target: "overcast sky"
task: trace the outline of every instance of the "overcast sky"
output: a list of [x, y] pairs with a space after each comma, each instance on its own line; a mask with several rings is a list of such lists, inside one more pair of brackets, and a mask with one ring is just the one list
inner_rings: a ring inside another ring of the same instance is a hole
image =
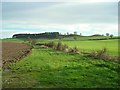
[[2, 2], [2, 18], [0, 18], [0, 21], [2, 21], [2, 25], [0, 25], [0, 29], [2, 30], [2, 38], [7, 38], [12, 37], [13, 34], [18, 33], [34, 33], [51, 32], [55, 32], [57, 31], [63, 33], [63, 34], [69, 32], [69, 33], [73, 33], [75, 31], [84, 35], [100, 34], [104, 34], [108, 33], [116, 35], [118, 35], [118, 0], [109, 0], [91, 0], [88, 2], [84, 2], [87, 0], [80, 0], [80, 2], [46, 2], [36, 2], [39, 0], [35, 0], [32, 2], [33, 0], [29, 0], [29, 2], [24, 2], [26, 1], [21, 0], [21, 2], [13, 2], [9, 2], [10, 0], [4, 0], [4, 2]]

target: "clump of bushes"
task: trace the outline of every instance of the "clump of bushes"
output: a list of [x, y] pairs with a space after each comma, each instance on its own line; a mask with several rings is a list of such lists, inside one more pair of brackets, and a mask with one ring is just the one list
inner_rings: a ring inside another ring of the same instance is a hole
[[58, 50], [68, 52], [68, 48], [69, 49], [67, 45], [65, 44], [60, 43], [62, 42], [58, 42], [55, 49]]
[[102, 50], [97, 51], [96, 57], [97, 55], [97, 57], [103, 59], [101, 58], [106, 59], [108, 58], [107, 55], [107, 48], [103, 48]]
[[56, 50], [61, 50], [62, 51], [63, 50], [63, 46], [61, 42], [58, 42], [57, 45]]
[[57, 43], [51, 42], [44, 44], [47, 46], [55, 49], [61, 51], [73, 53], [79, 53], [79, 51], [77, 47], [71, 48], [69, 48], [66, 44], [62, 44], [60, 41]]
[[104, 49], [94, 52], [96, 51], [94, 51], [88, 55], [94, 57], [98, 59], [108, 60], [112, 60], [117, 61], [118, 59], [118, 57], [108, 55], [107, 52], [107, 48], [102, 48]]
[[89, 56], [99, 59], [108, 60], [114, 61], [118, 61], [120, 58], [120, 57], [115, 56], [111, 56], [107, 54], [107, 48], [104, 48], [101, 50], [90, 52], [92, 53], [79, 52], [79, 49], [75, 46], [74, 48], [70, 48], [65, 44], [63, 44], [59, 41], [58, 43], [50, 42], [45, 44], [45, 46], [47, 46], [55, 49], [61, 51], [73, 53], [77, 53], [78, 54], [83, 53], [85, 55], [86, 53], [88, 57]]
[[55, 43], [53, 42], [48, 42], [50, 43], [46, 43], [45, 45], [52, 48], [55, 47]]
[[69, 51], [69, 47], [65, 44], [63, 46], [63, 50], [64, 52], [68, 52]]
[[79, 51], [77, 47], [73, 47], [75, 48], [71, 48], [70, 47], [69, 52], [75, 53], [79, 53]]
[[32, 47], [36, 44], [37, 40], [36, 42], [36, 39], [28, 38], [27, 40], [29, 45]]

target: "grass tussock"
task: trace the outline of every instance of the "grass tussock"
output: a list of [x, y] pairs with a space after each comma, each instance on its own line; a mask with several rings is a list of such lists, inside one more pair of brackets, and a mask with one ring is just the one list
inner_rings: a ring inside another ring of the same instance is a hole
[[73, 47], [75, 48], [71, 48], [70, 47], [69, 52], [75, 53], [79, 53], [79, 51], [77, 47]]
[[44, 44], [49, 47], [53, 48], [57, 45], [53, 42], [49, 42], [49, 43]]
[[[94, 51], [90, 53], [87, 53], [88, 56], [93, 57], [97, 59], [107, 60], [114, 61], [118, 61], [120, 57], [116, 56], [112, 56], [107, 53], [108, 52], [107, 48], [103, 48], [102, 50]], [[46, 46], [54, 49], [57, 50], [65, 52], [74, 53], [78, 54], [83, 53], [84, 55], [84, 52], [80, 52], [78, 48], [76, 46], [73, 48], [69, 48], [66, 44], [62, 44], [61, 42], [56, 43], [52, 42], [47, 43], [45, 44]]]
[[90, 56], [94, 57], [98, 59], [109, 60], [114, 61], [118, 61], [119, 57], [115, 56], [111, 56], [108, 54], [107, 53], [107, 48], [103, 48], [102, 50], [94, 51], [89, 54], [89, 56]]
[[45, 45], [51, 48], [61, 51], [73, 53], [79, 53], [79, 49], [77, 47], [71, 48], [69, 48], [66, 44], [62, 44], [61, 42], [56, 43], [52, 42], [48, 42], [50, 43], [46, 43]]
[[57, 45], [56, 50], [58, 50], [62, 51], [64, 48], [64, 47], [61, 42], [58, 42]]

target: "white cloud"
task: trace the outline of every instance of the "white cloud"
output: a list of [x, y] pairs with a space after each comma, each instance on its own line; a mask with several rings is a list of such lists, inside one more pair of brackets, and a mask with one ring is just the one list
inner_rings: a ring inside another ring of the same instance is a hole
[[[3, 32], [3, 37], [12, 37], [13, 34], [20, 33], [31, 33], [52, 32], [57, 31], [63, 33], [63, 34], [67, 32], [72, 33], [75, 31], [84, 35], [91, 35], [96, 33], [100, 34], [111, 33], [115, 35], [117, 35], [118, 34], [117, 23], [118, 22], [117, 3], [89, 3], [85, 2], [87, 0], [83, 0], [85, 3], [68, 3], [62, 2], [64, 3], [4, 3], [3, 14], [3, 29], [2, 34]], [[92, 2], [99, 2], [96, 0], [92, 0]]]
[[0, 38], [13, 38], [11, 37], [15, 34], [17, 34], [22, 33], [20, 34], [25, 33], [34, 33], [30, 31], [15, 30], [2, 30], [0, 33]]
[[104, 34], [109, 33], [115, 35], [115, 36], [118, 35], [118, 25], [116, 24], [74, 24], [68, 25], [60, 24], [62, 25], [58, 24], [50, 24], [46, 26], [47, 25], [34, 25], [30, 24], [29, 27], [29, 28], [33, 28], [36, 30], [21, 30], [23, 29], [19, 30], [3, 30], [2, 33], [2, 38], [11, 37], [12, 37], [13, 34], [26, 33], [37, 33], [52, 32], [59, 32], [63, 34], [68, 32], [70, 33], [74, 33], [72, 32], [77, 31], [79, 35], [81, 32], [82, 34], [83, 35], [89, 35], [98, 34], [102, 34], [106, 35]]
[[[41, 24], [47, 24], [51, 23], [56, 24], [70, 24], [87, 23], [103, 23], [101, 22], [108, 23], [117, 23], [118, 15], [117, 7], [117, 3], [90, 3], [92, 4], [84, 3], [85, 4], [77, 3], [62, 3], [58, 4], [54, 3], [54, 5], [51, 5], [51, 3], [36, 3], [32, 4], [26, 3], [4, 3], [3, 6], [3, 21], [7, 20], [8, 21], [12, 21], [14, 20], [20, 22], [20, 21], [33, 22], [33, 23], [38, 22]], [[48, 4], [48, 7], [44, 7], [43, 9], [44, 4], [45, 5]], [[35, 7], [34, 5], [36, 4], [39, 6]], [[32, 6], [33, 4], [33, 7], [30, 6]], [[21, 8], [19, 7], [22, 6]], [[18, 8], [17, 6], [18, 4]]]

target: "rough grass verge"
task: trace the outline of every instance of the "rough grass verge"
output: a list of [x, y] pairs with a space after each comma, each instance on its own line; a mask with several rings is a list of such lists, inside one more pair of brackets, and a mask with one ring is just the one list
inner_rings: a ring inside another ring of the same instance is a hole
[[120, 57], [116, 56], [111, 56], [108, 54], [107, 53], [107, 48], [103, 48], [102, 50], [94, 51], [88, 54], [88, 56], [90, 56], [94, 57], [98, 59], [108, 60], [113, 61], [118, 61]]
[[117, 63], [120, 58], [119, 56], [112, 56], [108, 54], [107, 53], [108, 49], [107, 51], [107, 48], [103, 48], [102, 50], [94, 51], [90, 53], [80, 52], [78, 48], [76, 46], [73, 48], [69, 48], [66, 44], [62, 44], [61, 42], [56, 43], [52, 42], [48, 42], [50, 43], [45, 43], [45, 46], [47, 46], [54, 49], [61, 51], [70, 53], [81, 54], [86, 55], [87, 53], [87, 56], [93, 57], [97, 59], [108, 60], [113, 61], [117, 61]]
[[74, 48], [69, 48], [66, 44], [62, 44], [61, 42], [56, 43], [52, 42], [48, 42], [50, 43], [45, 43], [45, 46], [47, 46], [54, 49], [61, 51], [72, 53], [79, 53], [79, 49], [75, 46]]

